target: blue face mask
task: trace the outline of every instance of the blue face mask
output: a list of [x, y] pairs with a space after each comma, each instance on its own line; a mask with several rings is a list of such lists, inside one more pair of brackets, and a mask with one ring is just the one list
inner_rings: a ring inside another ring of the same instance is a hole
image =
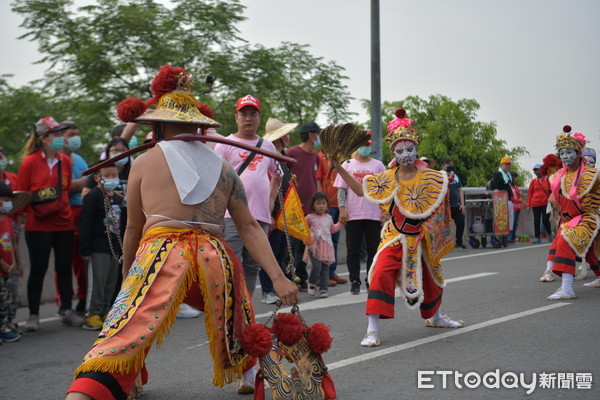
[[4, 171], [8, 163], [8, 160], [5, 158], [1, 159], [0, 160], [0, 171]]
[[138, 146], [138, 140], [136, 136], [132, 136], [128, 144], [130, 149]]
[[365, 157], [370, 155], [371, 153], [371, 147], [365, 146], [361, 146], [357, 151], [358, 154]]
[[118, 179], [104, 179], [104, 188], [109, 191], [111, 191], [117, 188], [120, 184], [120, 180]]
[[62, 137], [55, 137], [49, 146], [51, 150], [56, 151], [58, 151], [64, 147], [64, 138]]
[[0, 214], [7, 214], [12, 210], [13, 206], [13, 205], [12, 201], [2, 201], [2, 205], [0, 207]]
[[[126, 165], [129, 160], [129, 157], [126, 157], [115, 162], [115, 165], [118, 167], [122, 167]], [[109, 158], [113, 158], [123, 153], [117, 153], [110, 156], [109, 157]]]
[[74, 136], [70, 138], [69, 137], [66, 147], [72, 151], [78, 150], [81, 146], [82, 141], [80, 136]]
[[319, 146], [321, 145], [320, 136], [318, 136], [316, 140], [312, 143], [314, 143], [314, 146]]

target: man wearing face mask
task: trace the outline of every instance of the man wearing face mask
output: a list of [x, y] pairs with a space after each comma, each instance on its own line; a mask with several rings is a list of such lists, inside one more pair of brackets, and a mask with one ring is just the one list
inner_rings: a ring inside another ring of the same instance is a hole
[[580, 133], [571, 134], [571, 127], [566, 125], [558, 136], [556, 142], [556, 149], [564, 167], [550, 177], [550, 183], [551, 193], [549, 201], [559, 209], [560, 221], [557, 234], [550, 248], [546, 269], [562, 277], [561, 286], [554, 294], [548, 296], [547, 300], [566, 300], [578, 298], [573, 289], [573, 280], [576, 269], [576, 257], [584, 258], [591, 267], [596, 277], [600, 276], [600, 265], [594, 251], [593, 245], [600, 223], [600, 216], [598, 211], [600, 206], [600, 185], [598, 181], [598, 170], [587, 165], [583, 160], [582, 150], [587, 142], [585, 136]]
[[450, 202], [451, 214], [456, 227], [456, 247], [463, 249], [467, 248], [463, 243], [463, 237], [465, 224], [464, 205], [464, 195], [462, 182], [453, 170], [454, 166], [452, 159], [446, 157], [441, 160], [441, 169], [445, 171], [448, 174], [449, 180]]
[[534, 235], [535, 237], [531, 244], [537, 244], [541, 243], [540, 232], [540, 222], [542, 222], [549, 235], [549, 240], [551, 241], [552, 232], [550, 224], [549, 215], [546, 210], [550, 193], [550, 184], [547, 176], [543, 176], [540, 171], [542, 164], [537, 164], [533, 167], [533, 171], [536, 177], [529, 183], [526, 207], [532, 210], [534, 219]]
[[87, 280], [84, 261], [79, 255], [79, 233], [78, 229], [80, 216], [82, 208], [82, 198], [81, 194], [87, 179], [81, 173], [89, 168], [86, 162], [80, 155], [75, 153], [81, 146], [81, 138], [78, 127], [74, 121], [64, 121], [60, 124], [66, 127], [63, 135], [64, 141], [64, 145], [60, 152], [70, 158], [72, 169], [72, 176], [71, 185], [69, 191], [69, 201], [73, 216], [73, 221], [75, 229], [74, 234], [73, 253], [71, 266], [77, 282], [76, 296], [79, 300], [75, 310], [81, 313], [85, 312], [87, 292]]
[[[316, 177], [320, 161], [318, 154], [315, 150], [315, 146], [320, 146], [320, 135], [321, 129], [316, 122], [312, 121], [303, 124], [300, 129], [299, 135], [302, 143], [292, 147], [286, 151], [286, 155], [297, 160], [295, 164], [290, 166], [290, 172], [296, 176], [296, 185], [305, 216], [311, 212], [309, 208], [311, 198], [317, 191], [321, 191]], [[306, 264], [301, 260], [304, 253], [304, 244], [299, 240], [293, 239], [294, 254], [296, 262], [296, 272], [301, 281], [300, 285], [302, 290], [306, 290], [308, 275], [306, 269]], [[335, 286], [337, 282], [330, 280], [329, 286]]]
[[381, 241], [369, 275], [370, 284], [366, 309], [368, 320], [367, 334], [361, 342], [361, 346], [372, 347], [380, 345], [378, 322], [380, 318], [394, 318], [395, 285], [400, 286], [400, 293], [409, 309], [420, 308], [421, 315], [426, 321], [427, 327], [459, 328], [465, 325], [462, 321], [455, 321], [440, 312], [444, 283], [440, 259], [454, 248], [454, 241], [451, 234], [451, 218], [448, 194], [448, 178], [446, 172], [428, 169], [425, 163], [417, 158], [417, 147], [420, 136], [403, 109], [398, 109], [395, 118], [388, 124], [386, 141], [392, 150], [395, 158], [390, 165], [391, 169], [381, 173], [365, 177], [361, 186], [336, 160], [331, 163], [356, 195], [362, 196], [379, 205], [382, 211], [391, 215], [382, 228]]

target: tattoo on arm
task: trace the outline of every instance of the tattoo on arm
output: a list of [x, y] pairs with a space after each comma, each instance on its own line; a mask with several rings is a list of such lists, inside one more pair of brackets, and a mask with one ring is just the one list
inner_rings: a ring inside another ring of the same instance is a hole
[[232, 183], [230, 196], [233, 200], [242, 202], [245, 205], [247, 205], [247, 200], [244, 187], [242, 182], [237, 173], [231, 167], [227, 173], [227, 178]]
[[343, 188], [338, 188], [338, 206], [340, 207], [344, 207], [346, 206], [347, 194], [347, 189]]

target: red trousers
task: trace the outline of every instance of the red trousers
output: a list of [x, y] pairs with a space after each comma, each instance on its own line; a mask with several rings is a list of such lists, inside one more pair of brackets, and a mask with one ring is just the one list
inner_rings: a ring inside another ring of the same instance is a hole
[[[394, 311], [396, 280], [398, 273], [402, 266], [402, 246], [388, 247], [380, 251], [375, 264], [372, 279], [369, 288], [366, 309], [366, 314], [378, 314], [382, 319], [394, 318]], [[434, 281], [423, 257], [421, 261], [422, 275], [422, 287], [424, 298], [420, 306], [421, 317], [425, 319], [431, 318], [437, 311], [441, 305], [443, 290]]]
[[[560, 228], [557, 233], [556, 237], [552, 243], [549, 251], [548, 260], [553, 262], [552, 271], [556, 274], [560, 276], [564, 273], [575, 275], [576, 273], [576, 266], [577, 256], [573, 250], [562, 236]], [[593, 244], [586, 254], [585, 259], [596, 276], [600, 276], [600, 267], [598, 258], [595, 254]]]

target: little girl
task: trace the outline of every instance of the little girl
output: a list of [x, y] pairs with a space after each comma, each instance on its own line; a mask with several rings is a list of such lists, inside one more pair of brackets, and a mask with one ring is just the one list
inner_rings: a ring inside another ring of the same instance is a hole
[[328, 200], [326, 194], [317, 191], [312, 197], [310, 201], [310, 210], [314, 212], [306, 217], [307, 223], [310, 229], [312, 238], [312, 244], [306, 246], [305, 258], [310, 258], [312, 267], [309, 279], [308, 290], [309, 295], [314, 296], [316, 292], [317, 277], [320, 279], [320, 297], [324, 298], [328, 297], [329, 265], [335, 261], [334, 249], [331, 235], [339, 231], [343, 225], [340, 221], [335, 225], [332, 218], [328, 213]]

